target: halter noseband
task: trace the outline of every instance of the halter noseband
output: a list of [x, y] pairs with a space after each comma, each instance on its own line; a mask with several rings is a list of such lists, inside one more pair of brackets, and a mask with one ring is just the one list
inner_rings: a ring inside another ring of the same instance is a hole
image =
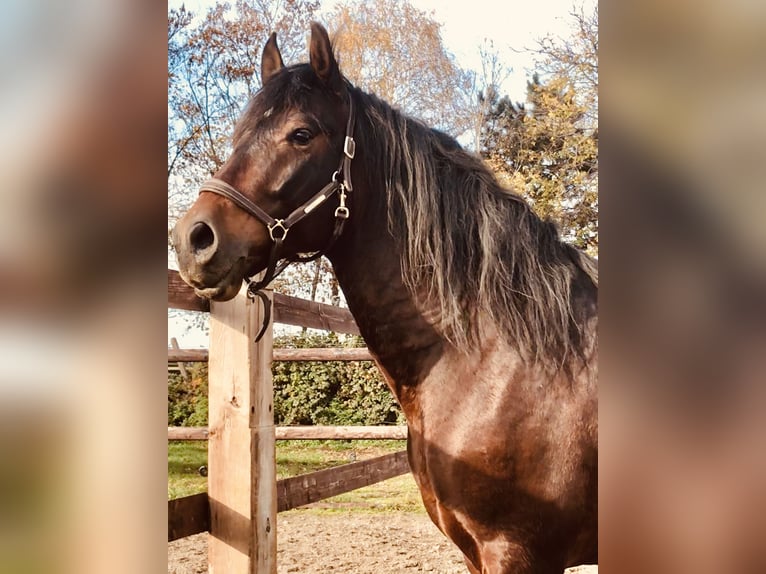
[[[349, 112], [344, 143], [343, 153], [338, 170], [334, 172], [329, 183], [313, 196], [293, 211], [285, 219], [277, 219], [271, 216], [238, 190], [222, 180], [215, 178], [205, 181], [202, 185], [199, 193], [210, 192], [223, 196], [265, 225], [273, 243], [265, 276], [256, 283], [248, 277], [248, 295], [254, 296], [282, 272], [292, 262], [306, 262], [315, 260], [328, 251], [340, 236], [351, 211], [346, 205], [347, 191], [352, 192], [351, 171], [351, 162], [355, 154], [354, 128], [355, 122], [353, 99], [349, 92]], [[334, 213], [335, 225], [331, 238], [325, 248], [306, 256], [294, 255], [279, 262], [284, 240], [291, 228], [336, 193], [339, 195], [339, 204]]]

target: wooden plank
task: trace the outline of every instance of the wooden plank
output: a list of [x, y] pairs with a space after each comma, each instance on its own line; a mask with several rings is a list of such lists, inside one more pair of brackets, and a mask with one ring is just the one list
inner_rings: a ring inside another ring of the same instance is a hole
[[210, 534], [208, 556], [210, 572], [231, 572], [251, 574], [276, 574], [276, 475], [271, 373], [272, 327], [257, 345], [252, 342], [261, 327], [262, 303], [248, 300], [243, 291], [231, 301], [211, 304], [211, 315], [209, 377], [209, 410], [208, 489], [210, 505]]
[[[274, 293], [274, 322], [293, 325], [320, 329], [349, 334], [359, 334], [359, 330], [349, 310], [344, 308], [306, 300], [282, 294]], [[200, 311], [210, 311], [210, 302], [206, 299], [197, 297], [192, 287], [184, 282], [177, 271], [168, 269], [168, 306], [171, 308]]]
[[[289, 349], [279, 348], [273, 350], [273, 361], [369, 361], [374, 359], [367, 348], [309, 348]], [[205, 349], [172, 349], [168, 350], [168, 362], [204, 362], [209, 360], [209, 351]]]
[[[306, 300], [277, 293], [273, 295], [274, 309], [274, 321], [279, 323], [320, 329], [349, 334], [359, 334], [359, 330], [351, 314], [348, 309]], [[197, 297], [193, 289], [183, 281], [177, 271], [168, 269], [168, 307], [179, 309], [199, 311], [210, 311], [210, 301]]]
[[273, 360], [276, 361], [371, 361], [373, 358], [369, 350], [365, 348], [307, 348], [289, 349], [284, 348], [280, 349], [274, 349]]
[[407, 426], [281, 426], [276, 428], [276, 440], [401, 440], [407, 438]]
[[[178, 361], [177, 364], [180, 371], [181, 375], [185, 381], [189, 381], [189, 375], [186, 369], [185, 363], [182, 361]], [[171, 349], [174, 351], [178, 351], [180, 348], [176, 337], [171, 337]]]
[[168, 427], [168, 441], [193, 440], [208, 440], [209, 436], [209, 432], [207, 427]]
[[208, 531], [210, 527], [210, 517], [207, 493], [201, 493], [168, 501], [168, 542], [202, 532]]
[[[403, 451], [371, 459], [286, 479], [277, 482], [278, 504], [279, 512], [328, 498], [385, 480], [409, 472], [406, 452]], [[212, 529], [208, 493], [201, 493], [168, 501], [168, 542]], [[243, 523], [240, 518], [239, 524]]]
[[[275, 440], [403, 440], [407, 438], [407, 426], [277, 426], [275, 430]], [[207, 427], [168, 427], [168, 440], [208, 440], [209, 435]]]
[[276, 440], [401, 440], [407, 438], [407, 426], [281, 426], [276, 429]]
[[281, 480], [277, 482], [278, 512], [280, 512], [308, 504], [360, 488], [409, 472], [406, 450], [371, 459]]
[[348, 334], [359, 334], [358, 328], [349, 310], [343, 308], [305, 300], [281, 294], [274, 293], [274, 321], [278, 323], [321, 329]]
[[210, 311], [210, 304], [208, 300], [200, 298], [195, 294], [193, 288], [184, 282], [177, 271], [168, 269], [168, 307], [178, 309], [198, 311]]
[[[277, 512], [275, 430], [273, 407], [273, 387], [271, 366], [273, 351], [273, 318], [262, 339], [255, 347], [254, 368], [256, 369], [254, 395], [252, 402], [250, 422], [252, 440], [251, 445], [251, 463], [253, 467], [253, 481], [251, 503], [251, 511], [256, 529], [254, 556], [253, 574], [277, 574]], [[263, 304], [256, 299], [255, 303], [259, 314], [251, 332], [248, 336], [250, 341], [262, 329]], [[269, 290], [267, 295], [273, 304], [273, 292]]]
[[168, 349], [168, 362], [207, 362], [209, 359], [209, 353], [208, 349]]

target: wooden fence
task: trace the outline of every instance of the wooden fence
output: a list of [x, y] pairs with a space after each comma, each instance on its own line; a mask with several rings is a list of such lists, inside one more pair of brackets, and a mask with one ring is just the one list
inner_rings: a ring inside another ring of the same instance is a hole
[[[275, 426], [275, 440], [402, 440], [407, 438], [407, 426]], [[209, 434], [208, 427], [168, 427], [168, 441], [191, 440], [209, 440]]]
[[[350, 491], [409, 472], [406, 452], [400, 452], [286, 479], [276, 480], [275, 439], [361, 438], [406, 438], [406, 427], [278, 427], [274, 426], [271, 360], [370, 360], [368, 349], [272, 349], [272, 326], [257, 345], [253, 341], [261, 326], [263, 309], [260, 301], [251, 301], [241, 293], [230, 302], [218, 303], [199, 299], [174, 271], [168, 270], [168, 306], [172, 308], [211, 312], [210, 350], [168, 349], [168, 362], [209, 361], [209, 427], [189, 429], [168, 428], [168, 440], [208, 440], [208, 492], [168, 501], [168, 541], [206, 531], [210, 532], [208, 547], [209, 571], [257, 574], [276, 574], [276, 513]], [[271, 293], [274, 322], [358, 335], [358, 329], [350, 313], [345, 309]]]

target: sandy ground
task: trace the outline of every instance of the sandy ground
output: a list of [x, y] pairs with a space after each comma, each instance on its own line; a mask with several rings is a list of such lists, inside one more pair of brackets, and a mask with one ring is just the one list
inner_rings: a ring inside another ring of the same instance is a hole
[[[429, 572], [437, 574], [467, 574], [461, 554], [437, 529], [425, 514], [407, 513], [380, 513], [370, 514], [354, 513], [320, 514], [309, 511], [295, 510], [278, 514], [278, 573], [319, 574], [413, 574], [417, 572]], [[207, 574], [207, 533], [168, 543], [168, 574]], [[571, 574], [597, 574], [597, 566], [588, 566], [567, 570]]]

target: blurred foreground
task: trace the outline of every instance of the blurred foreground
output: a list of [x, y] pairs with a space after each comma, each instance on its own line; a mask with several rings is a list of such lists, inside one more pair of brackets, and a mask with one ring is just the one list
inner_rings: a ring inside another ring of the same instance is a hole
[[601, 239], [600, 492], [600, 567], [604, 573], [766, 572], [766, 247], [766, 185], [766, 75], [762, 63], [766, 47], [764, 3], [749, 2], [650, 2], [602, 4], [601, 163]]
[[3, 5], [0, 29], [0, 167], [5, 178], [0, 189], [0, 541], [0, 573], [129, 573], [161, 571], [164, 553], [166, 493], [165, 396], [165, 227], [166, 47], [164, 5], [129, 2], [12, 1]]

